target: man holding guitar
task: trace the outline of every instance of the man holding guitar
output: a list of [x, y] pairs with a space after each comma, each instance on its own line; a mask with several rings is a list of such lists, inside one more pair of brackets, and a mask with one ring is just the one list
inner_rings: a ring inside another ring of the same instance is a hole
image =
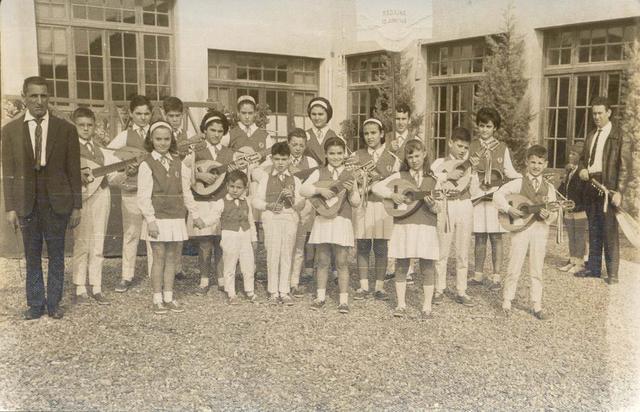
[[619, 207], [623, 198], [618, 190], [618, 172], [621, 159], [622, 131], [610, 121], [612, 111], [607, 98], [598, 96], [593, 99], [591, 103], [592, 116], [597, 129], [590, 132], [586, 140], [579, 163], [579, 177], [585, 181], [593, 180], [607, 188], [612, 194], [610, 198], [590, 184], [585, 195], [586, 212], [589, 225], [589, 257], [587, 267], [582, 271], [575, 273], [575, 277], [601, 277], [602, 255], [603, 248], [608, 277], [604, 280], [609, 284], [618, 284], [619, 252], [618, 224], [613, 208], [604, 206], [609, 200], [614, 207]]

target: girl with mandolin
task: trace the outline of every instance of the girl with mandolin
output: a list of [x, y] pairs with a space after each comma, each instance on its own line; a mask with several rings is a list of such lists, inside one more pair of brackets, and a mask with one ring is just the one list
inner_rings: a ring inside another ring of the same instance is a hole
[[434, 199], [435, 194], [436, 180], [429, 170], [426, 148], [422, 141], [416, 139], [408, 141], [405, 148], [405, 169], [394, 173], [372, 186], [373, 193], [381, 198], [390, 200], [391, 206], [386, 210], [394, 215], [392, 232], [389, 243], [389, 257], [396, 259], [396, 271], [395, 284], [397, 299], [397, 305], [394, 311], [394, 317], [404, 317], [406, 313], [406, 274], [411, 258], [418, 258], [420, 270], [423, 276], [424, 299], [421, 314], [422, 319], [430, 318], [434, 285], [434, 265], [439, 256], [439, 244], [436, 226], [438, 208]]
[[[354, 294], [354, 299], [361, 300], [369, 297], [369, 273], [372, 268], [375, 275], [375, 289], [373, 294], [374, 298], [381, 300], [388, 300], [388, 295], [384, 290], [384, 279], [387, 265], [388, 243], [393, 227], [393, 219], [386, 212], [380, 197], [369, 193], [372, 185], [376, 181], [381, 180], [398, 171], [400, 167], [400, 162], [396, 156], [391, 153], [385, 143], [385, 132], [383, 124], [377, 119], [371, 118], [364, 121], [362, 127], [363, 139], [367, 147], [355, 151], [351, 158], [360, 165], [371, 161], [372, 170], [363, 174], [365, 180], [362, 187], [363, 195], [367, 200], [360, 205], [355, 211], [355, 232], [357, 251], [357, 264], [360, 280], [360, 286]], [[368, 267], [372, 248], [375, 259], [375, 268]]]
[[[226, 191], [224, 183], [226, 172], [237, 168], [233, 159], [234, 151], [221, 144], [221, 139], [229, 130], [228, 120], [224, 114], [218, 111], [210, 111], [201, 119], [200, 130], [204, 135], [207, 145], [201, 150], [195, 151], [185, 159], [185, 163], [192, 165], [192, 190], [198, 215], [202, 216], [208, 214], [212, 203], [224, 197]], [[198, 265], [200, 272], [200, 283], [196, 291], [197, 295], [203, 296], [209, 291], [211, 275], [215, 272], [217, 276], [218, 288], [224, 291], [224, 281], [222, 263], [222, 250], [220, 246], [220, 229], [217, 225], [213, 226], [207, 226], [201, 229], [194, 226], [193, 221], [193, 216], [190, 215], [187, 223], [190, 237], [196, 237], [198, 248]], [[213, 255], [215, 266], [211, 263]]]
[[317, 287], [317, 297], [312, 304], [312, 309], [319, 310], [324, 307], [326, 298], [326, 288], [331, 260], [331, 251], [334, 253], [338, 274], [339, 296], [339, 304], [338, 309], [340, 313], [349, 313], [348, 298], [349, 276], [348, 248], [354, 246], [354, 237], [352, 220], [353, 208], [360, 204], [360, 195], [358, 189], [358, 184], [354, 176], [345, 166], [345, 142], [338, 137], [329, 137], [324, 144], [324, 148], [327, 158], [325, 166], [313, 172], [301, 187], [300, 194], [310, 200], [316, 210], [316, 214], [311, 233], [308, 243], [316, 245]]
[[[542, 310], [543, 268], [546, 251], [546, 245], [550, 223], [556, 218], [556, 192], [554, 187], [543, 178], [542, 174], [547, 167], [547, 149], [539, 145], [534, 145], [527, 149], [526, 158], [526, 173], [523, 178], [513, 180], [505, 184], [495, 192], [493, 202], [499, 211], [509, 216], [509, 220], [517, 224], [518, 219], [530, 219], [530, 224], [523, 225], [519, 230], [511, 233], [510, 254], [506, 276], [504, 282], [502, 310], [508, 316], [511, 310], [511, 303], [515, 296], [518, 280], [520, 276], [525, 257], [529, 252], [529, 274], [531, 278], [531, 286], [530, 291], [534, 317], [543, 320], [549, 319], [549, 315]], [[522, 202], [518, 203], [521, 198]]]
[[497, 140], [494, 135], [500, 127], [501, 119], [497, 111], [492, 108], [481, 108], [476, 115], [476, 122], [479, 138], [471, 141], [469, 152], [469, 159], [477, 170], [479, 179], [479, 185], [472, 185], [470, 189], [474, 205], [473, 230], [475, 237], [475, 271], [473, 279], [469, 280], [469, 285], [478, 286], [483, 284], [485, 259], [487, 251], [487, 237], [491, 243], [493, 276], [491, 276], [489, 288], [496, 291], [501, 289], [501, 276], [500, 272], [503, 260], [503, 235], [506, 231], [499, 223], [497, 210], [493, 204], [492, 199], [493, 192], [504, 183], [505, 179], [514, 179], [522, 177], [513, 167], [509, 150], [505, 143]]

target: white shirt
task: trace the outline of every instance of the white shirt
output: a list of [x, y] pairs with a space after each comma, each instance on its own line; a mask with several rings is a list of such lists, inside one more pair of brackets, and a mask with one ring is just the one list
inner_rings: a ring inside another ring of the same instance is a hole
[[222, 144], [220, 143], [216, 144], [218, 145], [213, 145], [207, 141], [206, 143], [208, 151], [209, 151], [211, 155], [213, 160], [217, 160], [217, 155], [222, 149]]
[[[602, 165], [604, 150], [605, 143], [609, 136], [612, 129], [612, 125], [610, 121], [604, 126], [602, 127], [598, 140], [593, 164], [587, 168], [590, 174], [595, 173], [602, 173]], [[594, 138], [589, 148], [589, 156], [593, 150], [593, 146], [595, 143], [595, 136], [599, 134], [597, 130], [594, 135]], [[591, 160], [590, 157], [587, 161], [587, 166]]]
[[[47, 138], [48, 132], [49, 114], [48, 110], [42, 118], [41, 125], [42, 129], [41, 144], [42, 142], [39, 162], [40, 166], [46, 166], [46, 156]], [[24, 120], [28, 125], [34, 158], [35, 159], [36, 155], [35, 150], [36, 146], [35, 141], [36, 141], [35, 132], [37, 125], [37, 121], [36, 123], [35, 118], [27, 109]]]
[[[125, 129], [118, 134], [108, 145], [107, 147], [111, 149], [119, 149], [126, 146], [127, 142], [127, 135], [129, 129]], [[140, 127], [134, 124], [132, 128], [133, 131], [139, 134], [141, 130], [143, 134], [143, 139], [147, 135], [150, 125], [147, 125], [143, 127]]]
[[314, 126], [312, 129], [314, 133], [319, 144], [322, 144], [322, 142], [326, 136], [327, 133], [329, 129], [329, 125], [327, 123], [326, 125], [319, 129]]
[[244, 123], [238, 122], [238, 127], [247, 134], [248, 137], [252, 137], [251, 136], [258, 128], [256, 124], [254, 123], [253, 123], [248, 127], [243, 124]]
[[374, 163], [376, 163], [379, 161], [380, 157], [385, 149], [384, 145], [382, 145], [377, 149], [373, 149], [369, 147], [367, 148], [367, 152], [368, 152], [370, 156], [372, 156]]
[[406, 141], [408, 138], [408, 129], [401, 133], [396, 133], [396, 140], [398, 144], [399, 147], [403, 147], [402, 146]]
[[[267, 203], [266, 200], [267, 188], [269, 177], [270, 176], [265, 174], [259, 182], [255, 197], [253, 198], [252, 203], [253, 207], [259, 210], [266, 210]], [[299, 191], [301, 184], [300, 180], [295, 176], [293, 177], [294, 183], [294, 195], [293, 204], [295, 205], [299, 203], [304, 201], [300, 195]], [[291, 173], [286, 169], [281, 175], [287, 176], [291, 176]], [[276, 176], [279, 174], [275, 169], [269, 174], [272, 176]], [[292, 212], [292, 209], [283, 209], [283, 213], [288, 213]]]
[[[510, 194], [519, 194], [522, 187], [523, 179], [515, 179], [506, 183], [497, 190], [493, 195], [493, 202], [496, 208], [506, 214], [511, 206], [506, 199], [506, 196]], [[557, 200], [555, 191], [548, 182], [541, 181], [541, 184], [549, 184], [548, 197], [548, 201], [553, 202]], [[548, 218], [544, 221], [549, 225], [553, 220], [557, 218], [557, 212], [551, 212]], [[537, 177], [541, 179], [541, 176]]]

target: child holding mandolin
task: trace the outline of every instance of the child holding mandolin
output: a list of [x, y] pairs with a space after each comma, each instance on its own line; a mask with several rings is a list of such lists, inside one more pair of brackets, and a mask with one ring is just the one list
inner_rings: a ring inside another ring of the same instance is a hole
[[440, 257], [436, 264], [435, 294], [433, 300], [434, 305], [443, 302], [443, 292], [446, 287], [447, 273], [447, 265], [450, 249], [455, 237], [456, 279], [456, 302], [470, 307], [476, 304], [466, 293], [469, 252], [473, 223], [473, 207], [469, 187], [472, 183], [478, 185], [477, 174], [471, 171], [471, 162], [467, 159], [471, 137], [469, 131], [462, 127], [455, 127], [448, 141], [449, 155], [434, 161], [431, 168], [440, 181], [440, 186], [445, 192], [446, 202], [443, 206], [445, 213], [438, 214], [438, 234], [440, 242]]
[[[547, 149], [539, 145], [533, 145], [526, 152], [526, 174], [522, 179], [518, 179], [508, 182], [495, 192], [493, 202], [500, 212], [508, 214], [510, 220], [530, 218], [531, 220], [516, 232], [512, 232], [510, 255], [504, 286], [502, 308], [505, 314], [509, 316], [511, 309], [511, 303], [514, 298], [523, 263], [528, 251], [529, 255], [529, 274], [531, 278], [530, 292], [534, 316], [541, 320], [547, 320], [550, 316], [542, 310], [541, 302], [543, 285], [542, 279], [549, 225], [557, 215], [552, 206], [556, 203], [556, 193], [554, 187], [543, 178], [542, 174], [547, 167]], [[517, 199], [516, 194], [520, 195], [526, 206], [518, 208], [513, 206]], [[530, 217], [532, 212], [534, 216]]]
[[339, 296], [339, 304], [338, 309], [340, 313], [349, 313], [348, 298], [349, 279], [348, 254], [348, 248], [354, 246], [354, 237], [352, 219], [353, 207], [357, 207], [360, 203], [360, 195], [358, 191], [358, 185], [353, 174], [345, 168], [345, 142], [338, 137], [329, 137], [324, 144], [324, 150], [326, 154], [326, 161], [325, 166], [313, 172], [300, 189], [301, 196], [308, 197], [316, 210], [316, 215], [308, 243], [316, 245], [317, 279], [317, 297], [312, 304], [312, 309], [317, 310], [324, 308], [326, 296], [326, 288], [331, 260], [331, 251], [334, 252], [338, 274]]
[[[393, 227], [393, 218], [386, 213], [381, 198], [373, 194], [365, 193], [366, 203], [363, 201], [360, 207], [356, 209], [355, 218], [355, 232], [357, 251], [357, 263], [360, 280], [360, 286], [354, 294], [354, 299], [361, 300], [369, 297], [369, 276], [371, 268], [375, 274], [375, 290], [373, 294], [374, 298], [381, 300], [388, 300], [388, 295], [384, 290], [384, 279], [387, 265], [388, 243]], [[371, 164], [368, 179], [375, 180], [368, 183], [364, 189], [368, 192], [375, 181], [383, 179], [400, 169], [400, 162], [397, 157], [390, 152], [388, 146], [384, 145], [385, 140], [384, 125], [377, 119], [371, 118], [364, 121], [362, 126], [363, 136], [366, 147], [355, 152], [352, 159], [361, 165]], [[375, 268], [369, 267], [370, 255], [372, 250], [375, 257]]]
[[394, 216], [394, 224], [389, 243], [389, 257], [396, 259], [396, 271], [395, 284], [397, 299], [397, 306], [394, 311], [394, 317], [404, 317], [406, 313], [406, 274], [411, 258], [417, 258], [423, 278], [424, 299], [420, 317], [427, 319], [431, 317], [431, 309], [434, 290], [434, 264], [439, 258], [439, 242], [436, 228], [437, 220], [437, 207], [433, 194], [437, 182], [430, 172], [426, 148], [420, 140], [414, 139], [406, 143], [405, 150], [405, 166], [407, 170], [402, 170], [373, 185], [373, 193], [382, 198], [391, 200], [392, 207], [386, 210]]
[[[197, 213], [202, 216], [207, 214], [211, 203], [220, 200], [226, 193], [226, 188], [223, 183], [225, 171], [234, 169], [233, 151], [227, 147], [221, 144], [221, 139], [228, 132], [229, 126], [226, 116], [218, 111], [210, 111], [203, 118], [200, 125], [200, 130], [204, 135], [206, 142], [206, 147], [202, 150], [195, 151], [184, 162], [192, 165], [192, 190], [196, 205]], [[210, 277], [215, 272], [217, 276], [219, 289], [224, 290], [220, 228], [216, 225], [207, 226], [201, 229], [194, 226], [193, 217], [189, 216], [188, 225], [190, 237], [196, 237], [198, 246], [198, 265], [200, 272], [200, 284], [195, 294], [202, 296], [208, 292], [210, 285]], [[215, 266], [211, 262], [213, 254]]]
[[501, 227], [498, 221], [498, 212], [492, 202], [492, 194], [507, 179], [514, 179], [522, 177], [514, 168], [511, 161], [510, 152], [505, 143], [497, 140], [494, 136], [495, 132], [500, 128], [501, 120], [499, 113], [494, 108], [481, 108], [476, 115], [477, 130], [480, 137], [471, 141], [469, 152], [471, 161], [478, 171], [479, 185], [471, 185], [471, 196], [474, 201], [473, 231], [475, 235], [475, 273], [469, 284], [473, 286], [483, 285], [484, 266], [487, 250], [487, 237], [491, 243], [493, 276], [491, 276], [489, 288], [494, 291], [501, 290], [501, 279], [500, 270], [503, 260], [503, 235], [506, 231]]

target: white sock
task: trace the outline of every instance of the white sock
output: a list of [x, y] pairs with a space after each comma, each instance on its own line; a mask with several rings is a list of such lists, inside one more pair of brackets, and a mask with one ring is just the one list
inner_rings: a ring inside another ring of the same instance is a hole
[[76, 295], [80, 295], [85, 294], [87, 293], [86, 286], [84, 285], [77, 285], [76, 290]]
[[406, 302], [405, 298], [406, 294], [406, 282], [395, 282], [395, 287], [397, 298], [397, 306], [400, 308], [406, 308]]
[[168, 303], [173, 301], [173, 292], [171, 291], [164, 291], [163, 294], [164, 301]]
[[533, 302], [533, 308], [534, 312], [538, 312], [542, 310], [541, 303], [542, 302]]
[[326, 289], [317, 289], [317, 299], [320, 301], [325, 301], [326, 297]]
[[483, 280], [484, 274], [483, 272], [476, 272], [478, 271], [474, 272], [474, 279], [477, 281], [481, 282]]
[[339, 303], [340, 305], [344, 304], [348, 305], [348, 293], [340, 293], [339, 296]]
[[209, 285], [209, 278], [207, 277], [201, 277], [200, 280], [200, 288], [207, 288]]
[[154, 293], [153, 296], [153, 303], [156, 304], [162, 303], [163, 300], [162, 293]]
[[423, 311], [430, 312], [431, 312], [432, 301], [434, 290], [434, 285], [425, 285], [424, 287], [423, 285], [424, 294]]
[[101, 285], [95, 285], [97, 286], [92, 286], [92, 294], [97, 294], [101, 293]]
[[220, 286], [224, 287], [225, 282], [224, 281], [224, 277], [219, 277], [217, 282], [218, 286]]
[[502, 309], [509, 310], [511, 309], [511, 301], [507, 300], [503, 300], [502, 307]]
[[501, 281], [502, 276], [500, 274], [496, 273], [495, 272], [492, 276], [492, 281], [495, 283], [500, 283]]
[[370, 290], [369, 289], [368, 279], [360, 279], [360, 288], [366, 291]]
[[376, 280], [375, 283], [375, 291], [384, 291], [384, 281], [382, 280]]

